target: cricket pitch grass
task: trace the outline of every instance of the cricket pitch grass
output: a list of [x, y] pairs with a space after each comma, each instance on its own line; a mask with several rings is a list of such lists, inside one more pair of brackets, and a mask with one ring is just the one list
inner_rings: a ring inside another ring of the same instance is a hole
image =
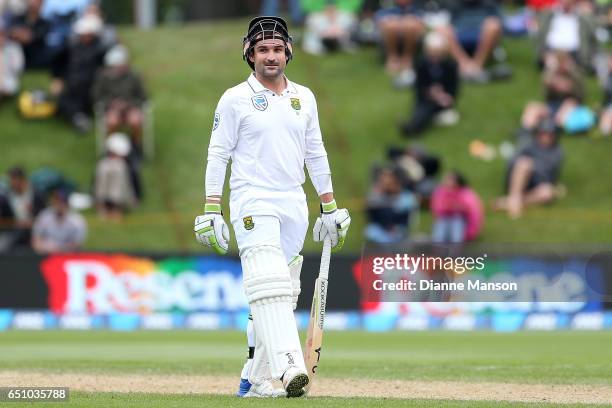
[[[234, 397], [246, 351], [244, 334], [239, 332], [70, 332], [0, 332], [0, 386], [71, 387], [70, 402], [51, 404], [74, 407], [254, 407], [273, 406], [439, 407], [537, 406], [548, 405], [578, 406], [591, 405], [612, 406], [612, 332], [524, 332], [507, 334], [484, 332], [396, 332], [390, 333], [326, 332], [318, 375], [308, 398], [269, 400], [242, 399]], [[12, 402], [9, 406], [24, 405]]]

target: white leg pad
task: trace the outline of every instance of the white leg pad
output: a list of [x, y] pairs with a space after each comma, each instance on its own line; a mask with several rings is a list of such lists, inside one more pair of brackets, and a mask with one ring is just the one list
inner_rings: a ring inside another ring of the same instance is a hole
[[290, 274], [292, 286], [292, 298], [293, 310], [296, 310], [299, 295], [301, 292], [301, 286], [300, 277], [303, 261], [303, 256], [299, 255], [292, 259], [288, 266]]
[[[272, 378], [279, 379], [289, 366], [295, 366], [306, 372], [296, 323], [292, 308], [292, 285], [288, 267], [281, 249], [273, 246], [259, 246], [249, 250], [241, 257], [243, 270], [245, 292], [251, 308], [256, 337], [263, 345], [270, 363], [270, 371]], [[259, 354], [256, 346], [255, 359]]]

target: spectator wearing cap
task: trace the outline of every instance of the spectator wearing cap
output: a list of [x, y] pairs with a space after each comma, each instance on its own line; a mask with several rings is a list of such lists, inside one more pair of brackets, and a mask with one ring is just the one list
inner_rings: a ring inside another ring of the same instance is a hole
[[21, 247], [29, 247], [30, 243], [31, 229], [34, 218], [45, 206], [45, 199], [35, 191], [27, 177], [25, 170], [21, 167], [16, 166], [10, 169], [8, 172], [9, 183], [7, 191], [0, 193], [0, 250], [8, 250]]
[[306, 19], [303, 45], [304, 51], [317, 55], [323, 54], [327, 52], [342, 51], [349, 51], [355, 48], [352, 42], [351, 36], [357, 25], [358, 20], [355, 13], [347, 10], [340, 9], [339, 6], [332, 1], [325, 5], [323, 11], [316, 11], [309, 14]]
[[105, 114], [104, 120], [108, 133], [115, 133], [123, 126], [128, 126], [133, 140], [136, 146], [140, 147], [143, 124], [143, 112], [142, 107], [147, 99], [147, 95], [141, 77], [131, 69], [129, 62], [129, 54], [127, 48], [122, 45], [116, 45], [107, 52], [105, 58], [106, 68], [98, 72], [93, 87], [93, 98], [95, 103], [103, 106]]
[[450, 2], [451, 24], [440, 27], [440, 31], [448, 40], [451, 53], [458, 62], [462, 76], [467, 80], [479, 82], [484, 82], [489, 79], [484, 69], [485, 65], [491, 56], [495, 48], [498, 44], [503, 34], [503, 28], [499, 8], [494, 0], [465, 0], [465, 1]]
[[8, 30], [10, 39], [18, 43], [22, 46], [25, 55], [26, 69], [50, 69], [53, 63], [54, 55], [47, 46], [46, 39], [50, 29], [50, 23], [42, 17], [41, 11], [43, 0], [28, 0], [27, 10], [24, 13], [16, 16], [11, 20]]
[[405, 135], [414, 135], [420, 133], [428, 127], [436, 116], [443, 112], [448, 113], [444, 116], [451, 118], [446, 122], [453, 125], [458, 119], [458, 114], [453, 109], [456, 105], [459, 86], [459, 74], [457, 64], [449, 54], [446, 38], [437, 32], [429, 32], [425, 38], [425, 55], [419, 59], [416, 66], [417, 78], [415, 84], [415, 106], [410, 120], [400, 127]]
[[90, 117], [93, 110], [91, 94], [93, 84], [97, 70], [103, 65], [104, 56], [106, 51], [99, 41], [97, 36], [103, 27], [103, 21], [97, 16], [88, 14], [80, 18], [74, 25], [74, 31], [78, 37], [77, 42], [70, 47], [68, 51], [66, 68], [63, 80], [63, 89], [58, 102], [58, 107], [61, 115], [72, 124], [79, 133], [85, 133], [89, 131], [92, 125]]
[[494, 209], [506, 211], [511, 218], [517, 218], [521, 216], [525, 207], [529, 206], [549, 203], [564, 194], [563, 186], [557, 185], [563, 160], [563, 151], [558, 141], [559, 135], [558, 128], [553, 120], [547, 119], [539, 124], [532, 140], [520, 147], [508, 164], [506, 187], [507, 195], [497, 199], [494, 204]]
[[418, 206], [415, 196], [403, 186], [401, 171], [394, 167], [383, 167], [376, 172], [374, 183], [367, 199], [366, 209], [368, 221], [365, 232], [366, 238], [372, 242], [383, 244], [397, 243], [407, 238], [411, 212], [415, 210]]
[[559, 0], [557, 7], [553, 8], [542, 13], [538, 22], [538, 31], [536, 40], [538, 57], [538, 63], [546, 65], [550, 65], [549, 59], [552, 53], [558, 51], [569, 53], [583, 69], [590, 71], [593, 66], [593, 59], [597, 50], [596, 29], [594, 19], [586, 13], [581, 13], [578, 8], [578, 0]]
[[460, 243], [476, 239], [480, 232], [484, 218], [484, 210], [481, 200], [475, 191], [471, 189], [465, 177], [459, 172], [451, 170], [445, 177], [442, 183], [434, 190], [431, 200], [431, 209], [434, 220], [432, 234], [432, 240], [436, 243]]
[[125, 134], [116, 133], [109, 136], [106, 140], [106, 155], [97, 163], [95, 177], [95, 197], [98, 214], [100, 217], [116, 220], [121, 219], [124, 213], [134, 206], [135, 206], [137, 201], [129, 165], [127, 159], [131, 149], [130, 140]]
[[8, 38], [6, 28], [0, 20], [0, 101], [5, 98], [15, 95], [19, 89], [20, 77], [24, 67], [24, 56], [20, 45], [12, 41]]
[[398, 85], [410, 85], [414, 82], [415, 78], [413, 67], [413, 60], [418, 42], [425, 31], [425, 26], [420, 17], [420, 12], [412, 0], [394, 0], [394, 4], [390, 7], [381, 9], [376, 13], [374, 18], [381, 35], [385, 52], [385, 67], [387, 72], [393, 75], [399, 74], [398, 79]]
[[87, 225], [85, 219], [77, 212], [70, 209], [67, 195], [63, 192], [58, 190], [51, 193], [50, 200], [50, 206], [44, 210], [37, 216], [33, 227], [32, 238], [32, 248], [38, 253], [49, 253], [74, 251], [80, 249], [86, 239], [87, 231]]

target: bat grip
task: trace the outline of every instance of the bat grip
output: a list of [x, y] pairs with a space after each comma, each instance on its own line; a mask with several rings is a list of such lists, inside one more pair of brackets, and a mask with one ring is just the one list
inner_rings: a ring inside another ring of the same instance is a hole
[[324, 240], [323, 249], [321, 257], [321, 261], [319, 274], [319, 278], [327, 280], [328, 279], [330, 262], [331, 254], [331, 240], [328, 238]]

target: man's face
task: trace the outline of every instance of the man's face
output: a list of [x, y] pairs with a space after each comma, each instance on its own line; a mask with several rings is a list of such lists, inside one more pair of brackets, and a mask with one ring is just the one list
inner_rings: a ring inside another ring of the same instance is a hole
[[287, 61], [285, 53], [285, 43], [280, 39], [271, 39], [267, 40], [262, 40], [255, 45], [252, 56], [250, 57], [253, 62], [255, 67], [255, 71], [258, 76], [272, 80], [276, 79], [284, 74]]
[[575, 4], [575, 1], [573, 0], [560, 0], [560, 2], [559, 2], [562, 9], [566, 11], [570, 11], [574, 8]]
[[42, 7], [43, 1], [44, 0], [30, 0], [28, 4], [28, 7], [30, 11], [37, 13], [39, 13]]
[[27, 180], [19, 176], [10, 176], [10, 182], [9, 180], [11, 190], [19, 194], [23, 193], [26, 189], [27, 185]]

